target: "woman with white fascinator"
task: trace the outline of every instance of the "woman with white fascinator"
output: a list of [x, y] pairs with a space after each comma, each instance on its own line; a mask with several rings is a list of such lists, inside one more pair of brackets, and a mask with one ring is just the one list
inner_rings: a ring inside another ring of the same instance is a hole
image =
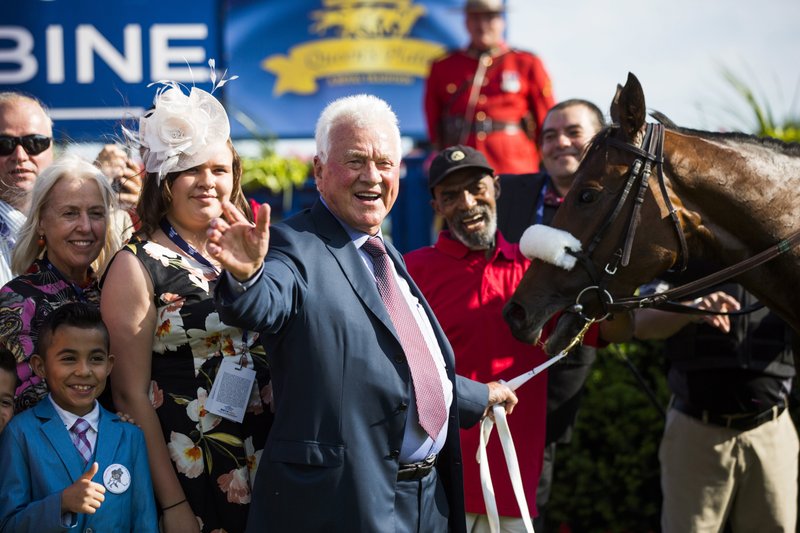
[[[222, 214], [221, 202], [229, 200], [246, 213], [250, 213], [240, 186], [241, 162], [229, 139], [230, 127], [225, 110], [214, 96], [193, 86], [187, 95], [178, 83], [162, 82], [152, 108], [140, 119], [138, 133], [128, 133], [140, 146], [146, 173], [137, 212], [142, 224], [139, 232], [113, 259], [102, 282], [101, 312], [111, 334], [111, 349], [118, 359], [112, 378], [115, 405], [135, 418], [145, 433], [156, 499], [162, 511], [162, 532], [191, 531], [244, 531], [252, 483], [272, 416], [261, 398], [270, 398], [268, 373], [264, 356], [253, 352], [258, 335], [221, 323], [211, 298], [221, 269], [206, 251], [208, 222]], [[215, 89], [228, 80], [211, 76]]]

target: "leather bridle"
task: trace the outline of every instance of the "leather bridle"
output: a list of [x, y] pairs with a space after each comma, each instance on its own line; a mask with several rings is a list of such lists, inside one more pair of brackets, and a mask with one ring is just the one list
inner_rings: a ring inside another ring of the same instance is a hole
[[[585, 294], [594, 292], [598, 296], [604, 316], [596, 320], [602, 320], [615, 312], [643, 308], [655, 308], [677, 312], [701, 314], [736, 314], [753, 309], [725, 313], [699, 309], [681, 304], [674, 301], [702, 291], [758, 266], [790, 250], [800, 243], [800, 229], [787, 238], [754, 256], [707, 276], [664, 292], [646, 296], [635, 296], [615, 300], [606, 288], [620, 266], [626, 267], [629, 263], [633, 241], [641, 216], [641, 211], [654, 165], [660, 192], [668, 211], [679, 241], [679, 271], [684, 271], [688, 263], [688, 245], [675, 208], [668, 194], [663, 169], [664, 126], [660, 124], [647, 124], [641, 147], [622, 141], [611, 136], [618, 126], [611, 126], [606, 135], [606, 144], [634, 154], [636, 158], [630, 167], [627, 181], [616, 203], [596, 232], [584, 251], [579, 252], [567, 249], [567, 253], [574, 256], [590, 276], [593, 284], [580, 291], [574, 304], [566, 310], [578, 314], [586, 320], [592, 320], [584, 315], [581, 300]], [[633, 201], [633, 208], [627, 226], [602, 273], [598, 273], [592, 257], [607, 230], [617, 219], [638, 181], [638, 189]]]
[[[678, 237], [679, 245], [680, 271], [685, 270], [688, 260], [688, 247], [675, 209], [668, 195], [663, 170], [664, 125], [647, 123], [641, 147], [617, 139], [611, 136], [616, 126], [612, 126], [607, 132], [605, 140], [606, 144], [634, 154], [636, 158], [630, 166], [626, 183], [614, 206], [600, 225], [584, 251], [579, 252], [567, 250], [588, 273], [594, 284], [582, 289], [570, 311], [582, 314], [581, 298], [588, 292], [596, 292], [606, 316], [614, 310], [615, 302], [607, 289], [607, 285], [620, 267], [628, 266], [634, 239], [641, 216], [641, 210], [653, 171], [655, 167], [659, 187]], [[592, 258], [596, 249], [609, 229], [619, 217], [631, 193], [635, 188], [637, 193], [633, 197], [633, 206], [626, 230], [621, 236], [602, 273], [598, 273]]]

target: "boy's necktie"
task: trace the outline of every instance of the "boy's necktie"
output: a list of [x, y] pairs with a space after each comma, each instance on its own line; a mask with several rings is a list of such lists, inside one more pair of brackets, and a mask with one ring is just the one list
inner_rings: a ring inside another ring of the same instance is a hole
[[92, 453], [91, 446], [87, 437], [86, 434], [90, 427], [89, 423], [82, 418], [78, 418], [70, 430], [70, 436], [77, 450], [84, 460], [84, 464], [88, 464], [92, 457]]

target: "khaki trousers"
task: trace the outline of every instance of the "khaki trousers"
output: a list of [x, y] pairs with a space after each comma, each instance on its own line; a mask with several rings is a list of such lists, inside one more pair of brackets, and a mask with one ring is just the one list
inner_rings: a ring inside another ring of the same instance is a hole
[[[471, 513], [466, 513], [466, 517], [467, 533], [491, 533], [487, 515], [482, 515]], [[499, 516], [500, 526], [500, 533], [527, 533], [522, 518]]]
[[727, 519], [735, 533], [756, 532], [795, 532], [797, 509], [798, 455], [798, 435], [787, 410], [777, 418], [750, 430], [740, 431], [704, 423], [674, 409], [669, 409], [659, 453], [663, 497], [662, 528], [663, 533], [716, 532], [722, 531]]

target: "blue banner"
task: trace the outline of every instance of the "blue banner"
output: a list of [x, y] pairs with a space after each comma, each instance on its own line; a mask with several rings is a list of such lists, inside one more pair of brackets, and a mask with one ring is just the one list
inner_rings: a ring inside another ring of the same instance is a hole
[[51, 109], [57, 138], [87, 141], [113, 137], [122, 119], [139, 116], [151, 103], [154, 92], [147, 84], [165, 78], [210, 89], [207, 59], [215, 58], [241, 79], [225, 86], [222, 97], [232, 119], [232, 135], [238, 138], [255, 136], [289, 138], [312, 137], [317, 116], [328, 102], [343, 95], [372, 92], [388, 101], [395, 108], [404, 135], [425, 138], [422, 93], [430, 62], [450, 48], [462, 47], [467, 40], [462, 11], [463, 0], [172, 0], [168, 2], [152, 0], [26, 0], [5, 4], [0, 30], [0, 91], [19, 90], [38, 96]]
[[237, 137], [257, 136], [286, 138], [313, 137], [316, 119], [327, 103], [341, 96], [362, 93], [375, 94], [390, 103], [400, 119], [401, 130], [404, 135], [419, 138], [426, 137], [422, 100], [424, 83], [431, 61], [452, 48], [463, 46], [468, 42], [462, 12], [463, 0], [227, 0], [225, 46], [230, 73], [239, 75], [240, 79], [226, 86], [226, 104], [232, 119], [232, 134]]
[[0, 91], [12, 90], [23, 91], [37, 96], [50, 108], [57, 138], [95, 141], [113, 136], [121, 119], [139, 116], [152, 102], [154, 88], [147, 88], [148, 83], [162, 79], [171, 79], [210, 90], [208, 59], [221, 57], [218, 0], [101, 0], [17, 0], [4, 3], [0, 34]]

